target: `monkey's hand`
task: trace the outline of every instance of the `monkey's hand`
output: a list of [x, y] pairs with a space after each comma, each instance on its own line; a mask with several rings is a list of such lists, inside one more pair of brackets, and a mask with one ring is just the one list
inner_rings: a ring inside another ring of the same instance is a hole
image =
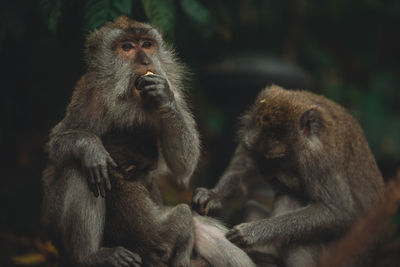
[[111, 191], [111, 184], [109, 179], [107, 167], [109, 163], [112, 167], [117, 167], [117, 165], [106, 150], [102, 145], [93, 145], [90, 150], [85, 150], [81, 160], [83, 167], [87, 172], [88, 176], [87, 174], [90, 189], [97, 198], [99, 196], [99, 192], [102, 197], [105, 197], [106, 193], [106, 189]]
[[165, 77], [155, 74], [151, 74], [142, 76], [137, 79], [135, 83], [136, 87], [139, 92], [145, 106], [162, 109], [163, 107], [167, 107], [172, 105], [175, 103], [175, 99], [173, 93], [170, 88], [168, 82]]
[[137, 267], [142, 266], [142, 261], [141, 257], [137, 254], [130, 251], [122, 247], [115, 247], [107, 249], [110, 254], [107, 258], [105, 264], [103, 265], [108, 266], [119, 267], [126, 266], [130, 266]]
[[260, 236], [261, 236], [257, 230], [257, 225], [251, 222], [249, 223], [243, 223], [235, 226], [226, 234], [226, 238], [233, 243], [242, 248], [248, 247], [257, 243], [260, 241]]
[[221, 200], [215, 192], [209, 189], [205, 188], [197, 188], [194, 193], [192, 200], [192, 207], [201, 214], [203, 215], [207, 215], [210, 210], [220, 209], [222, 206]]

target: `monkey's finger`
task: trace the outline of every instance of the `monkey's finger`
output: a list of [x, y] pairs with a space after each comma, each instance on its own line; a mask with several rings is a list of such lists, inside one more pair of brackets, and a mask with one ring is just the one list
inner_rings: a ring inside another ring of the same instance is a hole
[[143, 87], [149, 84], [155, 83], [154, 82], [154, 81], [150, 76], [152, 75], [148, 75], [146, 76], [142, 76], [137, 79], [135, 83], [136, 88], [140, 91], [143, 90]]
[[193, 206], [195, 210], [197, 210], [200, 214], [205, 215], [208, 213], [208, 209], [207, 211], [206, 206], [203, 200], [202, 202], [201, 200], [204, 196], [204, 194], [200, 193], [196, 195], [195, 195], [192, 201], [192, 206]]
[[[133, 266], [140, 266], [141, 262], [142, 264], [142, 260], [140, 256], [139, 255], [128, 250], [125, 250], [121, 252], [121, 256], [122, 256], [131, 264], [133, 264]], [[139, 265], [137, 265], [138, 263]]]
[[141, 258], [138, 254], [132, 253], [129, 251], [125, 251], [123, 255], [124, 255], [124, 256], [127, 261], [135, 266], [137, 264], [135, 263], [141, 264], [142, 262]]
[[167, 84], [167, 82], [165, 78], [161, 76], [157, 75], [147, 75], [145, 80], [144, 83], [149, 85], [152, 84], [163, 84], [163, 85]]
[[91, 168], [90, 170], [89, 168], [88, 173], [89, 173], [88, 180], [90, 184], [94, 184], [96, 183], [95, 180], [94, 174]]
[[151, 74], [143, 76], [142, 76], [138, 78], [137, 83], [138, 86], [140, 87], [147, 84], [163, 83], [165, 82], [165, 78], [159, 75]]
[[104, 185], [107, 190], [110, 191], [111, 189], [111, 185], [108, 174], [108, 171], [106, 167], [101, 167], [101, 169], [100, 169], [102, 177], [104, 181]]
[[107, 160], [107, 163], [114, 167], [118, 167], [117, 163], [115, 162], [111, 156], [109, 156]]
[[99, 192], [100, 190], [100, 195], [104, 198], [106, 196], [106, 192], [103, 184], [98, 184]]
[[150, 85], [145, 85], [142, 90], [142, 91], [146, 91], [149, 92], [154, 90], [155, 91], [161, 90], [162, 89], [166, 87], [162, 84], [148, 84]]
[[90, 184], [89, 187], [90, 185], [90, 189], [94, 194], [96, 198], [99, 197], [99, 193], [98, 188], [96, 184]]
[[228, 231], [225, 235], [226, 238], [232, 242], [238, 238], [239, 236], [239, 234], [237, 230], [236, 229], [232, 229]]
[[105, 195], [105, 191], [103, 185], [101, 176], [99, 168], [94, 168], [94, 174], [95, 172], [97, 186], [100, 192], [100, 194], [104, 199]]
[[143, 98], [145, 98], [149, 96], [152, 92], [156, 92], [157, 90], [157, 88], [156, 88], [152, 85], [148, 86], [143, 87], [141, 91], [140, 92], [140, 96]]
[[234, 229], [232, 229], [225, 235], [228, 240], [233, 243], [242, 248], [247, 246], [247, 244], [243, 236], [238, 230]]
[[140, 266], [142, 263], [142, 259], [138, 254], [134, 253], [132, 253], [132, 255], [134, 259], [135, 263], [139, 264]]
[[205, 189], [201, 188], [197, 188], [194, 193], [194, 195], [192, 199], [192, 203], [197, 204], [199, 203], [199, 198], [204, 194], [203, 190]]
[[119, 257], [118, 260], [117, 260], [120, 265], [120, 266], [129, 267], [130, 265], [128, 261], [127, 262], [126, 258], [122, 257]]
[[207, 211], [208, 212], [210, 210], [216, 210], [221, 208], [221, 206], [222, 206], [220, 201], [216, 200], [211, 200], [206, 204], [205, 208]]
[[94, 193], [95, 197], [98, 197], [99, 196], [99, 192], [95, 181], [95, 175], [92, 169], [89, 169], [89, 178], [90, 176], [89, 184], [90, 190]]
[[130, 252], [132, 251], [128, 251], [126, 252], [129, 257], [135, 262], [140, 263], [142, 263], [142, 259], [138, 254], [134, 253]]
[[210, 200], [211, 196], [207, 193], [200, 195], [198, 199], [198, 204], [204, 208], [211, 199]]

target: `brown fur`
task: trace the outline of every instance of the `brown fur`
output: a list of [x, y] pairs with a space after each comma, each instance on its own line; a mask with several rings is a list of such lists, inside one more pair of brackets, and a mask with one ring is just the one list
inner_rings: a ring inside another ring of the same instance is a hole
[[[355, 119], [342, 107], [323, 97], [306, 91], [286, 90], [277, 86], [272, 86], [261, 91], [255, 102], [240, 120], [239, 145], [229, 166], [214, 189], [198, 189], [192, 200], [200, 211], [204, 211], [221, 206], [224, 201], [240, 190], [245, 193], [249, 176], [267, 179], [277, 193], [271, 217], [235, 226], [227, 235], [231, 241], [250, 250], [264, 246], [264, 252], [276, 255], [287, 266], [316, 266], [322, 253], [333, 245], [342, 235], [348, 231], [353, 223], [365, 213], [383, 192], [383, 180], [363, 133]], [[370, 255], [365, 254], [353, 260], [348, 266], [371, 266]]]
[[[368, 248], [375, 252], [383, 250], [374, 246], [376, 243], [389, 234], [390, 219], [397, 210], [400, 204], [400, 171], [399, 171], [396, 178], [388, 183], [385, 189], [385, 194], [367, 211], [365, 215], [361, 218], [353, 225], [348, 233], [329, 251], [323, 257], [319, 266], [324, 267], [344, 266], [355, 258], [368, 252]], [[383, 262], [382, 266], [395, 266], [395, 261], [385, 262], [386, 259], [379, 259], [379, 262]], [[380, 263], [376, 265], [381, 267]]]

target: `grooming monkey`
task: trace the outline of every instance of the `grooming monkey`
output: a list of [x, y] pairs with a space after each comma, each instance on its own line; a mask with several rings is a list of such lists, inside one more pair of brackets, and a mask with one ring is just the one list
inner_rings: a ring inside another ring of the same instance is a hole
[[[225, 235], [229, 240], [247, 250], [262, 246], [272, 248], [272, 253], [278, 256], [285, 266], [317, 266], [322, 252], [335, 243], [350, 227], [378, 198], [383, 191], [383, 180], [363, 133], [355, 119], [340, 106], [325, 98], [305, 91], [289, 91], [274, 85], [261, 91], [255, 102], [240, 120], [239, 143], [231, 162], [218, 183], [212, 190], [201, 188], [196, 190], [192, 201], [195, 208], [202, 214], [207, 214], [209, 210], [221, 207], [224, 201], [235, 195], [246, 192], [247, 188], [246, 180], [252, 177], [260, 177], [268, 180], [275, 190], [276, 194], [271, 217], [237, 225]], [[349, 266], [371, 266], [370, 259], [365, 256], [354, 260]]]

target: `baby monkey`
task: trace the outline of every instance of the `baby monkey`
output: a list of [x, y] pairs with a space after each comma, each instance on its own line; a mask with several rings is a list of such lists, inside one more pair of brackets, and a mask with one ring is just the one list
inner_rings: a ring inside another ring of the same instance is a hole
[[[286, 90], [277, 86], [270, 86], [261, 91], [255, 102], [240, 120], [239, 143], [230, 164], [214, 189], [197, 188], [193, 198], [193, 205], [201, 214], [207, 214], [209, 210], [221, 207], [226, 200], [240, 193], [246, 193], [248, 181], [255, 177], [266, 179], [272, 186], [276, 194], [271, 217], [237, 225], [225, 235], [230, 241], [248, 250], [258, 247], [272, 247], [273, 252], [285, 266], [317, 266], [322, 252], [335, 243], [350, 227], [378, 198], [383, 191], [384, 183], [368, 144], [360, 127], [356, 121], [344, 108], [321, 96], [305, 91]], [[347, 266], [371, 266], [371, 259], [364, 255], [352, 262]]]
[[[240, 249], [228, 241], [225, 237], [227, 230], [216, 221], [206, 217], [193, 214], [188, 204], [179, 204], [174, 207], [167, 207], [162, 204], [160, 193], [155, 180], [149, 179], [147, 173], [151, 172], [156, 169], [157, 155], [156, 145], [152, 140], [152, 132], [145, 128], [136, 131], [143, 138], [138, 141], [134, 136], [119, 132], [103, 140], [104, 146], [118, 165], [118, 167], [109, 166], [109, 173], [112, 189], [108, 194], [106, 199], [107, 207], [107, 214], [105, 228], [105, 244], [109, 246], [122, 246], [142, 256], [143, 266], [190, 266], [194, 267], [213, 266], [254, 266], [249, 257]], [[147, 140], [143, 139], [146, 135]]]

